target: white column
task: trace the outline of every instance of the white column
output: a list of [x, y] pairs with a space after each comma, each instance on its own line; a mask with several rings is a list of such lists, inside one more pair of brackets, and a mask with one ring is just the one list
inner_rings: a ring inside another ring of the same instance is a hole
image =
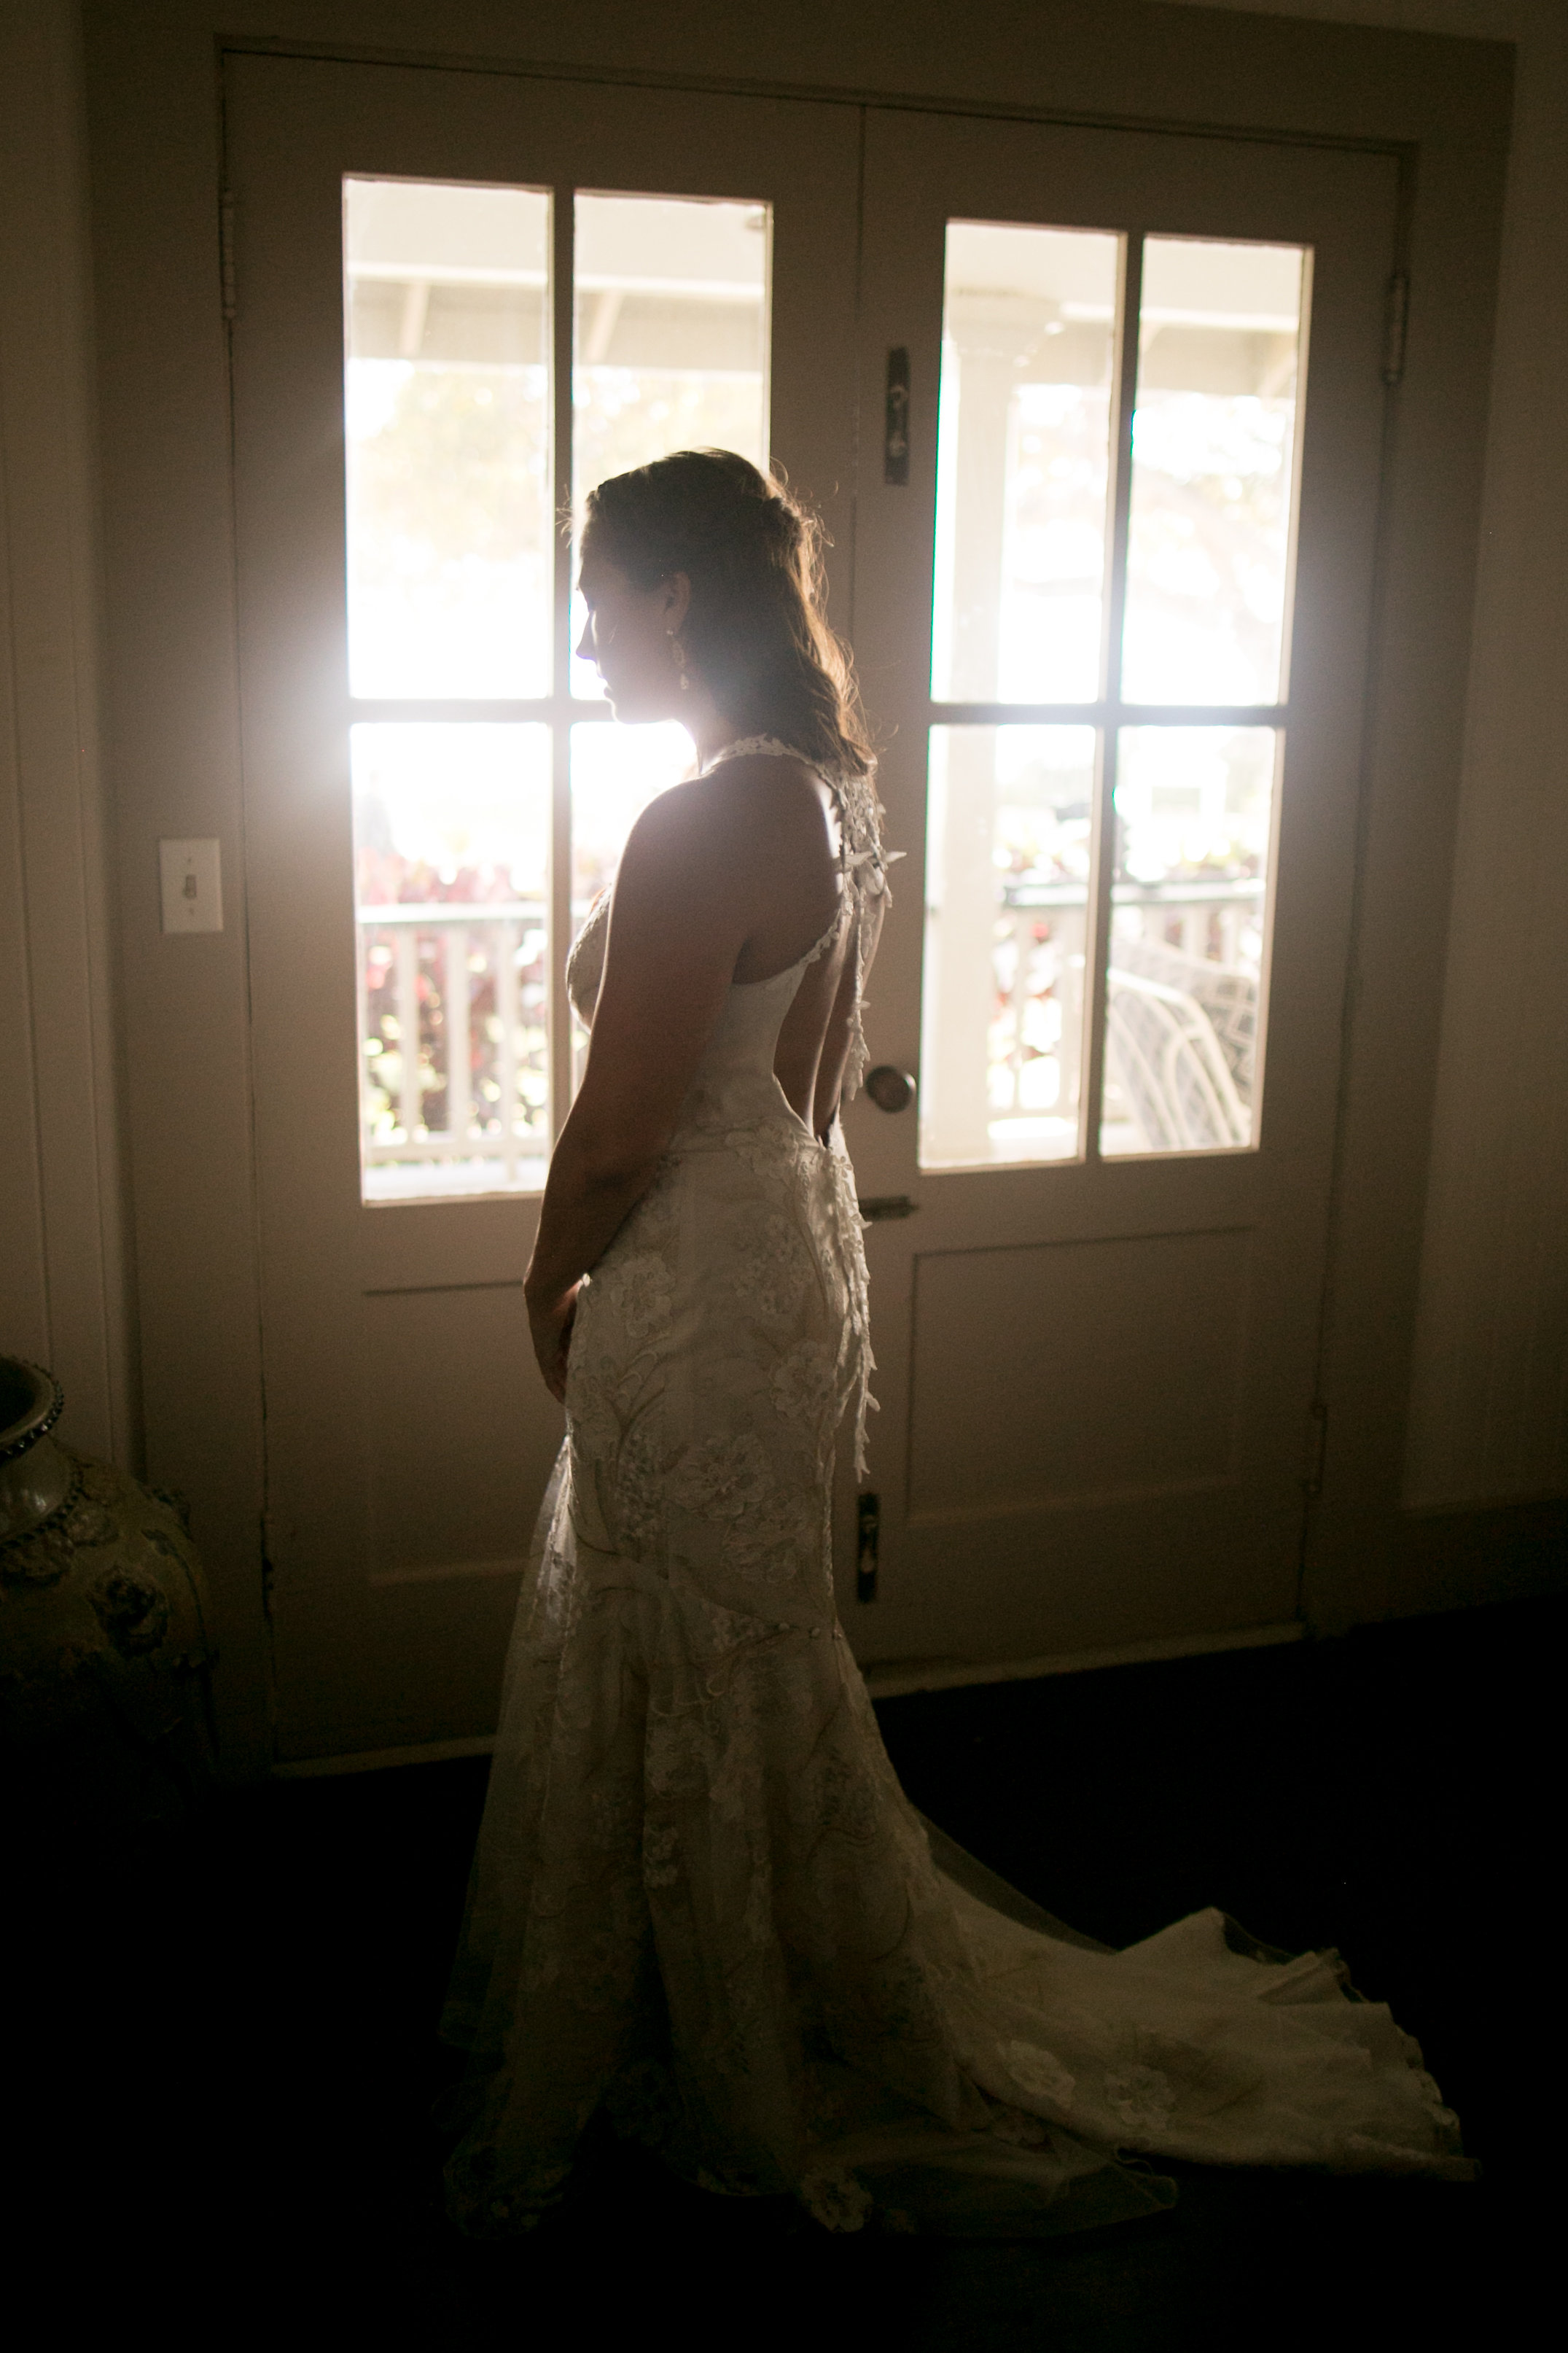
[[[995, 736], [991, 729], [958, 728], [947, 733], [945, 812], [940, 843], [931, 843], [934, 890], [926, 986], [935, 993], [930, 1032], [936, 1067], [928, 1073], [928, 1116], [937, 1155], [945, 1161], [989, 1161], [988, 1036], [994, 998], [993, 953], [999, 906], [994, 852]], [[954, 364], [960, 406], [956, 463], [952, 698], [990, 701], [996, 696], [1008, 411], [1017, 371], [1014, 358], [964, 347]]]

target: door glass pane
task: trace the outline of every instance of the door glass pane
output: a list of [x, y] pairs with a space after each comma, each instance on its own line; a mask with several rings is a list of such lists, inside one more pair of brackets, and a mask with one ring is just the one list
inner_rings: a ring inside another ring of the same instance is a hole
[[362, 697], [538, 696], [550, 688], [549, 306], [547, 293], [550, 196], [539, 191], [354, 179], [344, 181], [349, 629], [351, 691]]
[[1125, 700], [1157, 703], [1271, 703], [1283, 697], [1282, 660], [1289, 611], [1305, 254], [1301, 248], [1150, 237], [1144, 245], [1122, 683]]
[[1091, 702], [1100, 694], [1112, 373], [1120, 238], [1090, 232], [952, 222], [948, 224], [940, 407], [932, 695], [949, 701]]
[[924, 1168], [1067, 1158], [1079, 1152], [1079, 1082], [1083, 1058], [1085, 929], [1091, 851], [1096, 736], [1091, 728], [1021, 726], [932, 728], [929, 776], [920, 1152]]
[[363, 1198], [370, 1202], [541, 1188], [549, 1148], [547, 924], [551, 791], [549, 730], [541, 725], [363, 723], [351, 729], [360, 1004]]
[[1110, 1155], [1245, 1146], [1256, 1142], [1259, 1113], [1267, 913], [1277, 778], [1283, 735], [1272, 730], [1191, 728], [1121, 730], [1119, 744], [1101, 1151]]
[[[598, 895], [612, 883], [626, 838], [637, 817], [652, 799], [692, 771], [694, 744], [684, 728], [676, 723], [631, 727], [599, 723], [575, 724], [571, 733], [573, 838], [572, 918], [574, 934], [580, 929]], [[579, 1078], [587, 1042], [586, 1034], [574, 1023], [575, 1075]]]
[[[735, 450], [761, 468], [767, 464], [770, 208], [762, 202], [582, 194], [575, 198], [575, 280], [574, 403], [574, 512], [597, 482], [681, 448], [716, 447]], [[574, 660], [572, 692], [596, 699], [596, 672]], [[573, 641], [581, 636], [583, 611], [574, 604]]]

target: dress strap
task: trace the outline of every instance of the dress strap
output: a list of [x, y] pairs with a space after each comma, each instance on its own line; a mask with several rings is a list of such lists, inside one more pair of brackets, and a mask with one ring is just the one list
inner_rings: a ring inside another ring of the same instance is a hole
[[734, 758], [760, 754], [772, 756], [784, 756], [805, 761], [808, 766], [816, 766], [799, 749], [770, 735], [760, 734], [737, 740], [724, 746], [702, 765], [699, 773], [705, 776], [717, 766]]
[[757, 734], [724, 745], [699, 771], [704, 776], [727, 761], [753, 754], [798, 759], [820, 776], [833, 795], [839, 820], [840, 843], [839, 859], [845, 897], [852, 908], [853, 991], [849, 1017], [848, 1050], [843, 1086], [843, 1101], [849, 1102], [859, 1090], [869, 1056], [862, 1023], [862, 986], [866, 965], [866, 940], [872, 901], [880, 900], [885, 910], [892, 904], [886, 870], [901, 853], [884, 850], [879, 822], [882, 814], [871, 774], [848, 776], [825, 769], [795, 746], [770, 735]]

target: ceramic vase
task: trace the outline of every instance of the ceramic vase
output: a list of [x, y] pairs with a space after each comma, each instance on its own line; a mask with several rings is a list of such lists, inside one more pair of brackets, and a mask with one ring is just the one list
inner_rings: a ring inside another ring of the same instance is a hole
[[200, 1803], [212, 1777], [210, 1612], [181, 1500], [62, 1446], [53, 1435], [65, 1399], [51, 1374], [20, 1358], [0, 1356], [0, 1731], [11, 1784], [39, 1839], [84, 1833], [110, 1841], [140, 1826], [188, 1813]]

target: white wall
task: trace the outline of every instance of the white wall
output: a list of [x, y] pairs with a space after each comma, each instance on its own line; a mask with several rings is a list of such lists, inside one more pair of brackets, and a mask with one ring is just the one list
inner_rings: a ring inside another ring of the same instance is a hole
[[1405, 1486], [1405, 1502], [1422, 1506], [1500, 1503], [1568, 1493], [1568, 0], [1220, 0], [1220, 5], [1262, 13], [1517, 41], [1519, 56], [1458, 835]]
[[96, 637], [98, 583], [79, 14], [66, 0], [7, 0], [0, 15], [0, 1348], [48, 1365], [68, 1392], [64, 1435], [86, 1451], [134, 1465], [137, 1446], [128, 1341], [106, 847], [99, 790]]

